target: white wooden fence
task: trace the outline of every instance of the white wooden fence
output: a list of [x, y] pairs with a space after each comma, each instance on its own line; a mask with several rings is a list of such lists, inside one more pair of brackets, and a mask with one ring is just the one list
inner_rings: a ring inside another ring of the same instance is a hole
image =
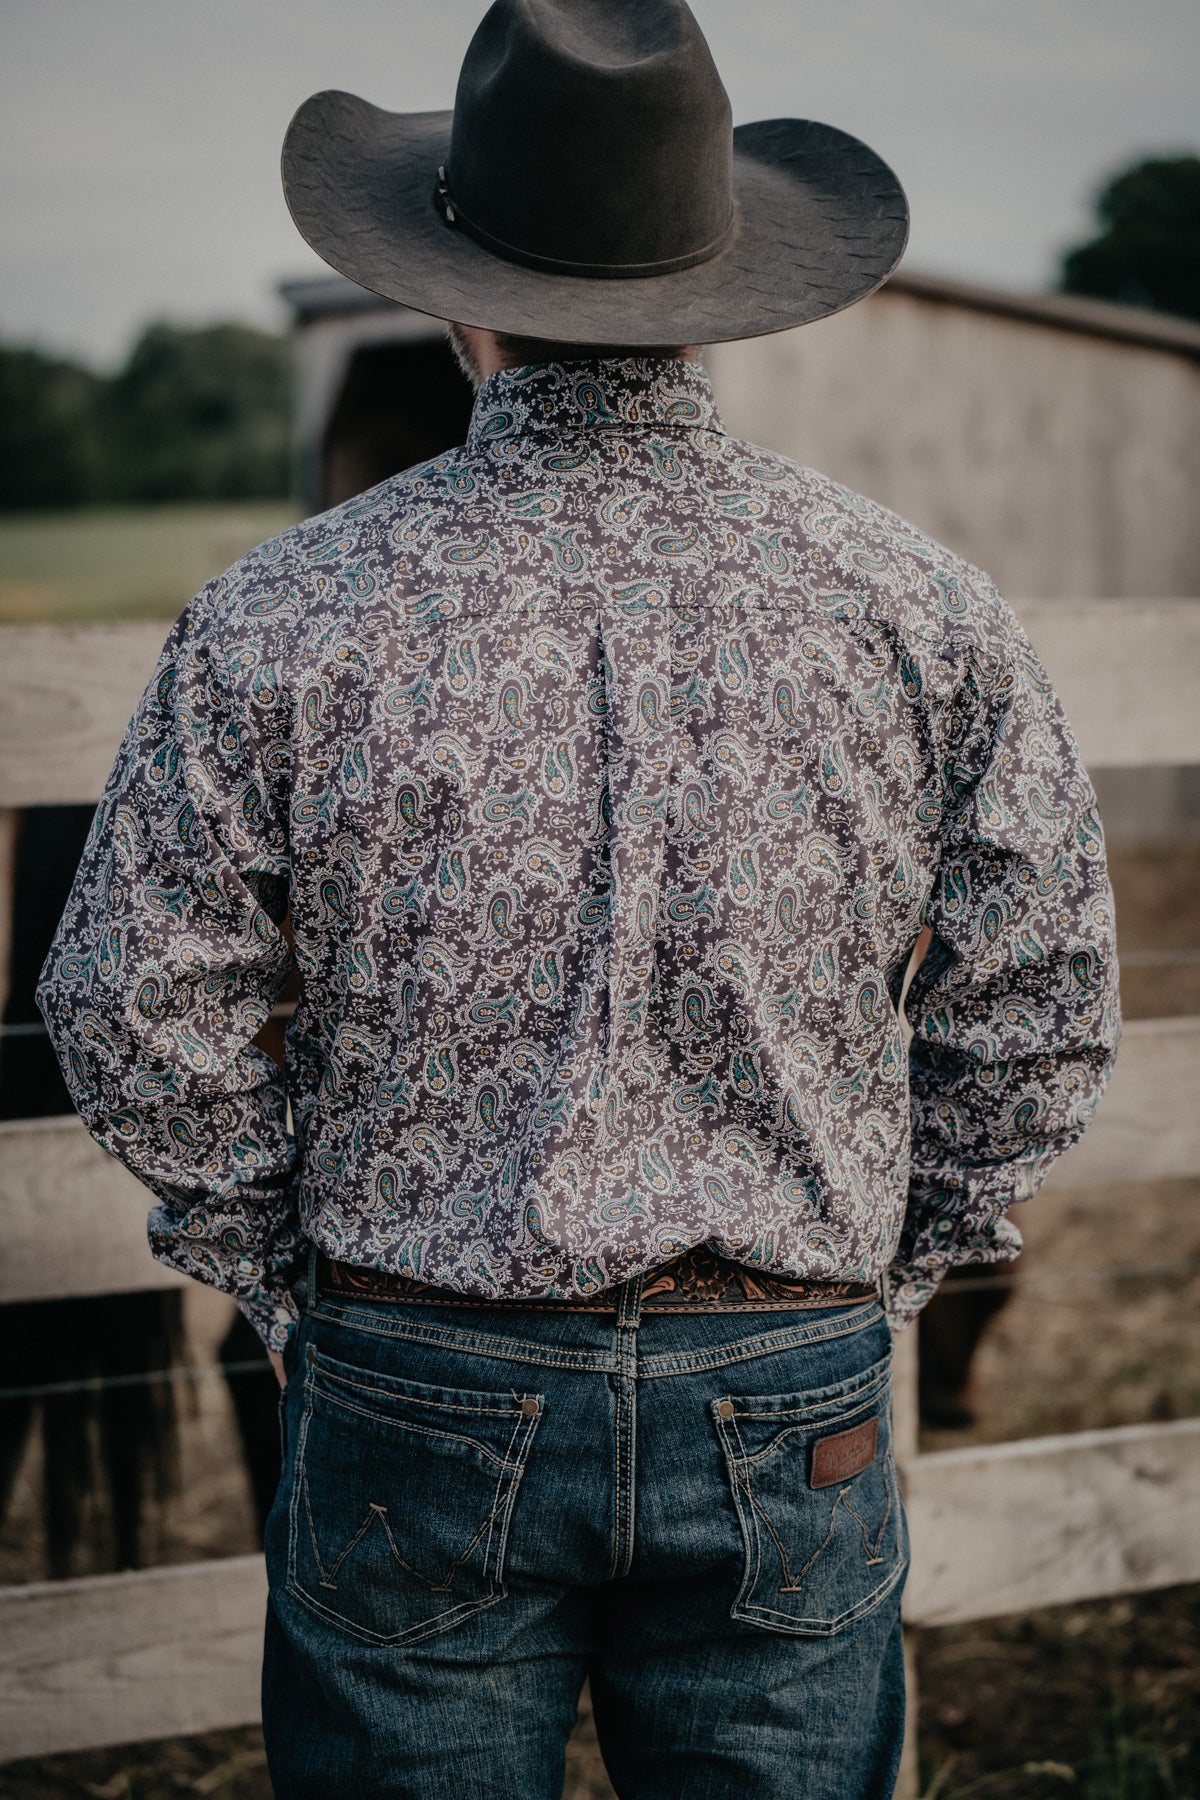
[[[904, 1609], [912, 1626], [934, 1625], [1200, 1580], [1200, 1419], [917, 1454], [915, 1331], [898, 1340], [897, 1436], [914, 1550]], [[257, 1719], [265, 1581], [260, 1557], [240, 1558], [0, 1589], [0, 1760], [230, 1727]], [[136, 698], [148, 678], [165, 634], [162, 624], [0, 627], [0, 896], [12, 808], [95, 801]], [[1200, 600], [1039, 602], [1018, 609], [1058, 688], [1090, 767], [1200, 763]], [[181, 1279], [151, 1260], [145, 1246], [146, 1192], [96, 1146], [73, 1117], [0, 1124], [0, 1302], [170, 1285]], [[1128, 1023], [1115, 1074], [1093, 1128], [1049, 1177], [1059, 1188], [1200, 1173], [1200, 1017]], [[909, 1743], [900, 1794], [916, 1794], [914, 1745]]]

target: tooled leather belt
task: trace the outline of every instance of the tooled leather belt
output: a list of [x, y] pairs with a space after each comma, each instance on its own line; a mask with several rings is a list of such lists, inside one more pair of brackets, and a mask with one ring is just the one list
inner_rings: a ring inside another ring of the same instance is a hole
[[[761, 1273], [719, 1255], [709, 1247], [701, 1245], [652, 1268], [644, 1274], [641, 1301], [642, 1312], [671, 1312], [689, 1310], [698, 1305], [718, 1311], [768, 1311], [827, 1307], [879, 1297], [878, 1285], [847, 1280], [817, 1281]], [[419, 1305], [561, 1311], [616, 1314], [620, 1305], [621, 1285], [602, 1290], [592, 1295], [563, 1298], [489, 1298], [443, 1289], [406, 1276], [331, 1260], [318, 1251], [316, 1266], [316, 1294], [334, 1300], [372, 1299]]]

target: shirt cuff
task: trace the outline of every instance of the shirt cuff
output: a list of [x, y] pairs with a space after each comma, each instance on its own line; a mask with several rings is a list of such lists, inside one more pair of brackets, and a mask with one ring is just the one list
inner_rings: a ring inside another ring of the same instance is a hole
[[886, 1316], [893, 1335], [902, 1331], [915, 1319], [936, 1291], [944, 1275], [946, 1265], [910, 1264], [892, 1263], [885, 1272], [884, 1300]]
[[276, 1296], [260, 1291], [248, 1296], [234, 1296], [237, 1306], [249, 1322], [269, 1352], [283, 1353], [299, 1322], [300, 1310], [297, 1296], [289, 1291]]
[[243, 1254], [234, 1262], [219, 1263], [203, 1242], [196, 1243], [181, 1235], [177, 1221], [163, 1228], [161, 1207], [149, 1214], [149, 1246], [155, 1259], [228, 1294], [245, 1316], [268, 1351], [282, 1353], [296, 1329], [306, 1297], [307, 1281], [306, 1256], [307, 1244], [301, 1237], [288, 1234], [284, 1242], [289, 1254], [271, 1258]]
[[983, 1232], [973, 1231], [965, 1225], [951, 1237], [947, 1236], [929, 1257], [910, 1261], [894, 1261], [885, 1272], [885, 1309], [893, 1334], [902, 1331], [915, 1319], [937, 1290], [949, 1267], [989, 1265], [1013, 1260], [1022, 1252], [1023, 1241], [1016, 1225], [1010, 1219], [1002, 1218]]

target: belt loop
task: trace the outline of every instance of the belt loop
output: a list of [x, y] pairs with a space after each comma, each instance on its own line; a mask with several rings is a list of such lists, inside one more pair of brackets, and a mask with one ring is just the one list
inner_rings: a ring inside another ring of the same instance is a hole
[[621, 1286], [617, 1323], [618, 1329], [636, 1330], [640, 1324], [644, 1278], [641, 1272], [627, 1279]]
[[305, 1302], [305, 1311], [313, 1310], [316, 1298], [316, 1285], [318, 1250], [315, 1240], [309, 1240], [308, 1257], [307, 1284]]

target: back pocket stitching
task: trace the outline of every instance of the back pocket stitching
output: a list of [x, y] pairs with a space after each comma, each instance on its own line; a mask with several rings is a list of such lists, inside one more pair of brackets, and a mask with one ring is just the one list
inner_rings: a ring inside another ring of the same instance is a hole
[[754, 1493], [747, 1476], [743, 1470], [738, 1470], [737, 1475], [744, 1488], [751, 1507], [770, 1537], [779, 1557], [784, 1579], [779, 1588], [779, 1592], [798, 1592], [805, 1577], [831, 1542], [834, 1536], [837, 1510], [848, 1490], [844, 1489], [838, 1493], [831, 1510], [829, 1527], [825, 1539], [810, 1556], [796, 1576], [792, 1576], [786, 1547], [778, 1530], [768, 1511]]
[[[861, 1515], [848, 1498], [845, 1502], [846, 1508], [856, 1520], [860, 1529], [868, 1567], [882, 1565], [883, 1559], [879, 1553], [885, 1532], [892, 1515], [894, 1487], [892, 1452], [890, 1444], [885, 1456], [883, 1469], [887, 1499], [884, 1516], [873, 1544], [867, 1526]], [[847, 1487], [839, 1495], [839, 1500], [853, 1491]]]
[[[880, 1395], [878, 1391], [859, 1401], [858, 1396], [854, 1406], [827, 1419], [815, 1420], [783, 1426], [766, 1446], [753, 1453], [742, 1453], [740, 1460], [747, 1467], [763, 1462], [775, 1454], [787, 1437], [796, 1433], [817, 1430], [825, 1430], [834, 1425], [845, 1427], [861, 1413], [868, 1411], [877, 1403]], [[753, 1414], [748, 1412], [743, 1416], [757, 1420], [768, 1419], [777, 1416], [772, 1414]]]
[[[314, 1557], [321, 1577], [320, 1585], [336, 1590], [335, 1576], [346, 1559], [378, 1519], [384, 1531], [394, 1558], [407, 1572], [435, 1592], [450, 1593], [458, 1570], [465, 1564], [486, 1533], [490, 1534], [507, 1496], [502, 1486], [506, 1475], [512, 1478], [509, 1491], [514, 1494], [522, 1471], [520, 1465], [511, 1461], [511, 1454], [525, 1418], [518, 1416], [504, 1459], [491, 1458], [499, 1467], [492, 1506], [468, 1544], [449, 1566], [442, 1581], [434, 1581], [408, 1561], [399, 1551], [387, 1515], [387, 1507], [370, 1501], [365, 1519], [326, 1572], [322, 1562], [315, 1527], [307, 1468], [302, 1466], [301, 1475], [305, 1505]], [[453, 1433], [435, 1433], [424, 1427], [406, 1427], [427, 1436], [441, 1437], [456, 1442], [473, 1442]], [[486, 1574], [491, 1551], [490, 1543], [484, 1555], [484, 1575], [494, 1585], [494, 1578]], [[530, 1418], [528, 1425], [531, 1432], [535, 1421]]]
[[751, 1505], [759, 1515], [776, 1548], [784, 1577], [778, 1592], [799, 1592], [807, 1575], [832, 1541], [835, 1535], [837, 1510], [840, 1505], [853, 1517], [859, 1526], [867, 1567], [878, 1566], [884, 1561], [879, 1552], [892, 1512], [893, 1499], [889, 1468], [886, 1460], [884, 1469], [887, 1498], [883, 1519], [873, 1543], [865, 1521], [850, 1499], [852, 1489], [848, 1486], [839, 1490], [830, 1513], [829, 1527], [825, 1538], [796, 1574], [792, 1575], [786, 1547], [768, 1511], [753, 1493], [747, 1478], [741, 1474]]
[[[896, 1568], [865, 1596], [829, 1619], [799, 1619], [752, 1598], [762, 1575], [762, 1525], [775, 1547], [786, 1579], [778, 1592], [795, 1592], [833, 1536], [836, 1509], [850, 1489], [840, 1490], [833, 1508], [826, 1537], [801, 1570], [793, 1586], [785, 1585], [789, 1571], [786, 1550], [774, 1523], [751, 1487], [747, 1470], [765, 1453], [748, 1454], [735, 1416], [717, 1423], [722, 1440], [730, 1433], [737, 1442], [737, 1454], [732, 1456], [726, 1445], [726, 1462], [736, 1509], [743, 1526], [745, 1565], [742, 1584], [731, 1608], [731, 1616], [752, 1621], [778, 1621], [778, 1628], [800, 1635], [828, 1636], [875, 1609], [903, 1577], [908, 1565], [899, 1542]], [[884, 1559], [874, 1552], [880, 1548], [893, 1510], [895, 1482], [893, 1445], [889, 1444], [882, 1463], [888, 1502], [874, 1547], [868, 1529], [856, 1508], [846, 1503], [861, 1532], [867, 1567], [882, 1565]], [[855, 1394], [853, 1411], [839, 1416], [837, 1423], [861, 1410], [861, 1392]], [[760, 1419], [775, 1416], [743, 1409], [743, 1417]]]
[[887, 1386], [893, 1375], [891, 1356], [869, 1370], [852, 1386], [837, 1384], [837, 1390], [820, 1399], [808, 1399], [804, 1405], [781, 1408], [761, 1405], [762, 1397], [743, 1397], [743, 1402], [738, 1409], [738, 1416], [757, 1421], [776, 1419], [782, 1421], [795, 1420], [801, 1426], [816, 1419], [819, 1414], [829, 1412], [837, 1419], [845, 1409], [855, 1409], [877, 1397], [879, 1391]]
[[505, 1456], [506, 1469], [511, 1463], [512, 1475], [506, 1487], [502, 1487], [503, 1471], [497, 1478], [496, 1497], [487, 1521], [488, 1541], [484, 1551], [483, 1567], [486, 1573], [492, 1554], [491, 1538], [497, 1519], [503, 1515], [504, 1524], [496, 1551], [496, 1575], [488, 1578], [492, 1582], [495, 1599], [505, 1597], [507, 1590], [502, 1579], [503, 1560], [506, 1552], [508, 1529], [517, 1492], [524, 1476], [523, 1454], [513, 1461], [513, 1452], [523, 1430], [530, 1441], [542, 1415], [540, 1406], [538, 1414], [530, 1416], [518, 1414]]
[[[736, 1477], [736, 1471], [726, 1453], [727, 1464], [735, 1476], [731, 1484], [734, 1501], [742, 1531], [745, 1553], [743, 1580], [732, 1610], [736, 1614], [738, 1608], [754, 1590], [759, 1579], [762, 1562], [761, 1537], [758, 1518], [752, 1503], [748, 1514], [742, 1497], [743, 1485]], [[746, 1462], [746, 1453], [735, 1415], [729, 1422], [729, 1429], [737, 1442], [742, 1463]]]
[[362, 1642], [378, 1646], [397, 1647], [418, 1642], [448, 1630], [462, 1621], [488, 1609], [504, 1596], [503, 1590], [491, 1592], [481, 1600], [460, 1602], [396, 1634], [377, 1633], [346, 1618], [318, 1600], [304, 1588], [298, 1586], [293, 1590], [295, 1599], [308, 1610], [340, 1631]]
[[741, 1595], [733, 1610], [733, 1616], [753, 1621], [778, 1621], [777, 1629], [797, 1635], [820, 1637], [834, 1635], [844, 1626], [870, 1614], [887, 1596], [907, 1572], [907, 1564], [902, 1556], [893, 1571], [864, 1597], [840, 1613], [828, 1619], [800, 1618], [758, 1602], [743, 1602]]
[[461, 1444], [477, 1451], [498, 1468], [501, 1474], [512, 1473], [519, 1467], [510, 1461], [512, 1446], [516, 1436], [516, 1431], [503, 1457], [469, 1434], [448, 1430], [439, 1430], [429, 1425], [402, 1417], [392, 1418], [315, 1387], [313, 1396], [328, 1404], [343, 1409], [387, 1428]]
[[[316, 1535], [306, 1471], [303, 1477], [305, 1502], [314, 1557], [321, 1577], [319, 1585], [336, 1590], [335, 1576], [346, 1559], [366, 1535], [376, 1521], [381, 1525], [396, 1563], [435, 1593], [448, 1593], [452, 1591], [455, 1577], [483, 1538], [491, 1529], [500, 1510], [504, 1496], [498, 1490], [491, 1509], [463, 1551], [451, 1562], [441, 1580], [434, 1580], [407, 1560], [399, 1550], [387, 1516], [387, 1507], [377, 1502], [369, 1502], [367, 1516], [326, 1572], [322, 1563]], [[497, 1491], [500, 1487], [502, 1475], [497, 1482]], [[490, 1547], [484, 1562], [485, 1571]]]
[[335, 1559], [327, 1572], [322, 1561], [315, 1528], [307, 1472], [305, 1468], [301, 1474], [301, 1483], [312, 1548], [319, 1575], [319, 1585], [336, 1590], [335, 1576], [348, 1555], [369, 1529], [374, 1517], [373, 1511], [369, 1510], [366, 1519]]
[[[302, 1605], [361, 1642], [395, 1646], [417, 1642], [449, 1629], [463, 1620], [489, 1608], [508, 1593], [500, 1574], [516, 1495], [525, 1473], [525, 1461], [531, 1441], [544, 1413], [544, 1402], [535, 1415], [518, 1414], [502, 1461], [489, 1452], [490, 1460], [498, 1464], [495, 1495], [491, 1509], [467, 1551], [453, 1565], [455, 1570], [464, 1562], [486, 1530], [490, 1538], [498, 1516], [505, 1518], [494, 1572], [488, 1573], [493, 1550], [489, 1540], [482, 1571], [489, 1590], [479, 1599], [465, 1600], [396, 1633], [378, 1633], [332, 1609], [303, 1587], [297, 1565], [298, 1512], [301, 1492], [305, 1500], [317, 1568], [322, 1568], [316, 1544], [307, 1477], [306, 1456], [308, 1430], [318, 1389], [312, 1381], [306, 1383], [305, 1405], [297, 1449], [296, 1469], [300, 1479], [292, 1484], [286, 1588]], [[369, 1527], [375, 1515], [373, 1511], [330, 1569], [333, 1575]], [[476, 1443], [453, 1432], [437, 1433], [405, 1422], [405, 1428], [430, 1436], [442, 1436], [457, 1442]], [[403, 1563], [420, 1580], [431, 1587], [427, 1577]], [[398, 1555], [390, 1529], [387, 1534], [394, 1554]], [[343, 1404], [328, 1393], [322, 1397]]]
[[319, 1352], [314, 1355], [314, 1370], [320, 1381], [337, 1383], [377, 1397], [382, 1400], [427, 1407], [437, 1410], [454, 1411], [489, 1417], [505, 1416], [512, 1410], [508, 1404], [486, 1405], [457, 1402], [430, 1398], [409, 1392], [402, 1388], [374, 1387], [341, 1374], [335, 1368], [335, 1359], [321, 1356]]

